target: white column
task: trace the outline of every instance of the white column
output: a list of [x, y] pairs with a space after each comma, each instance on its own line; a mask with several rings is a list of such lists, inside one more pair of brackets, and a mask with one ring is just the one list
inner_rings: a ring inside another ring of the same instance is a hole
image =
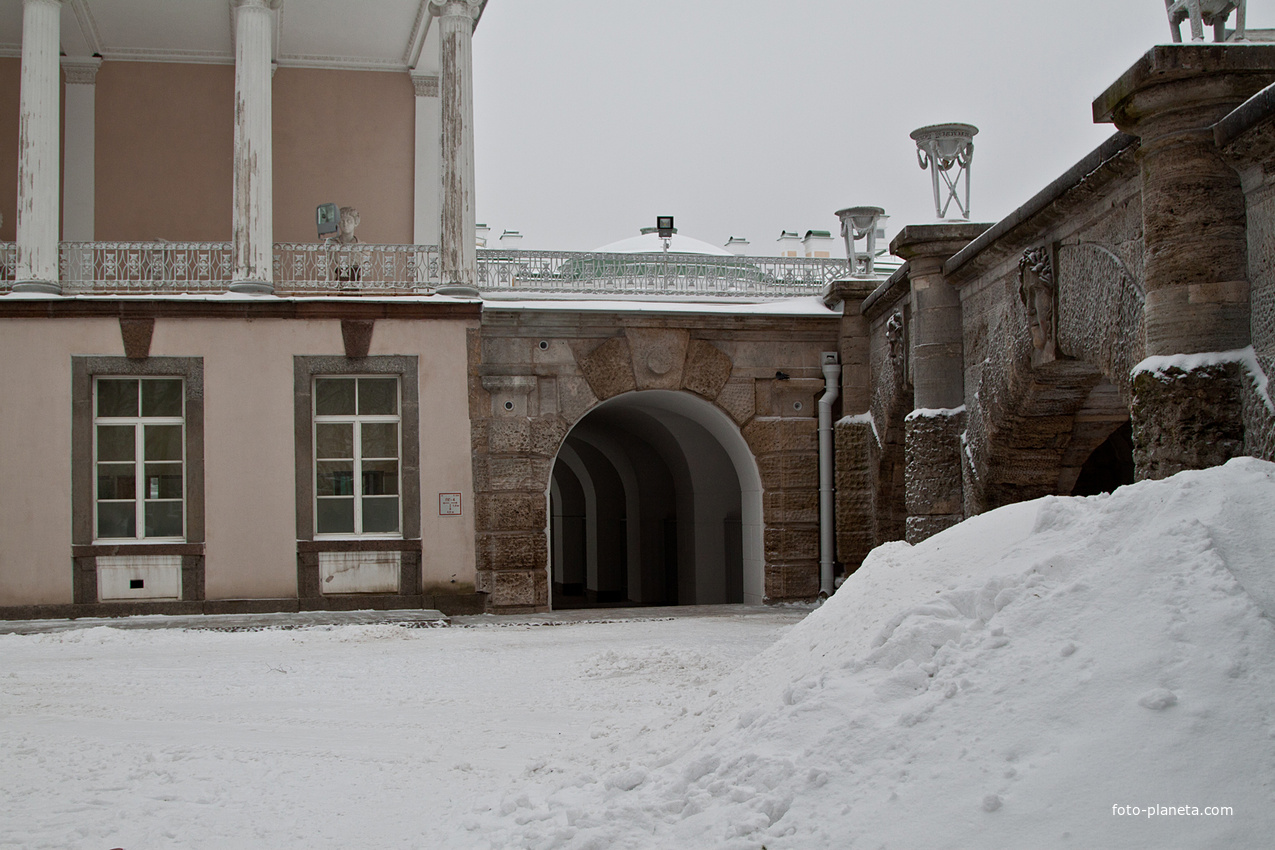
[[235, 90], [232, 231], [232, 291], [259, 294], [273, 294], [272, 112], [272, 82], [273, 12], [280, 0], [231, 0], [235, 24]]
[[19, 144], [16, 229], [17, 247], [17, 273], [13, 291], [60, 293], [58, 252], [59, 222], [59, 124], [60, 84], [59, 69], [61, 0], [24, 0], [19, 125]]
[[65, 76], [63, 193], [62, 216], [62, 234], [64, 242], [93, 242], [95, 234], [95, 77], [102, 60], [95, 58], [64, 58], [61, 63]]
[[418, 73], [413, 70], [411, 77], [415, 92], [414, 227], [413, 242], [419, 245], [439, 245], [441, 213], [440, 207], [441, 191], [439, 76], [435, 73]]
[[440, 21], [440, 100], [442, 179], [440, 235], [441, 284], [439, 292], [474, 295], [477, 276], [475, 236], [473, 103], [472, 74], [472, 35], [475, 22], [482, 9], [478, 0], [431, 0], [430, 10]]

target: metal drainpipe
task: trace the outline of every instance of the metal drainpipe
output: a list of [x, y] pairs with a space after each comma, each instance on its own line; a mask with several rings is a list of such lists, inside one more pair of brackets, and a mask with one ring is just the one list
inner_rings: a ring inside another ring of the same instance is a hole
[[834, 591], [834, 561], [835, 549], [834, 526], [834, 501], [832, 407], [839, 395], [840, 366], [836, 352], [823, 352], [822, 357], [822, 370], [825, 380], [825, 391], [818, 401], [819, 495], [820, 539], [820, 596], [829, 597]]

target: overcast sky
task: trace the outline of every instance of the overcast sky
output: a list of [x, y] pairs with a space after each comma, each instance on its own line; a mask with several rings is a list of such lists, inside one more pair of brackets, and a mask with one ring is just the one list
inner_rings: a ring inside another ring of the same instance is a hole
[[[780, 230], [837, 229], [836, 209], [856, 205], [881, 205], [890, 216], [889, 236], [906, 223], [934, 220], [929, 177], [919, 169], [909, 132], [923, 125], [956, 121], [976, 124], [972, 219], [993, 223], [1008, 214], [1107, 138], [1115, 128], [1092, 123], [1091, 101], [1153, 45], [1171, 40], [1163, 0], [608, 0], [490, 0], [475, 37], [477, 219], [492, 227], [492, 242], [505, 228], [523, 232], [525, 248], [587, 250], [630, 236], [662, 214], [674, 214], [680, 232], [721, 246], [730, 235], [750, 239], [752, 254], [774, 254]], [[1248, 27], [1275, 27], [1275, 3], [1255, 0], [1248, 11]]]

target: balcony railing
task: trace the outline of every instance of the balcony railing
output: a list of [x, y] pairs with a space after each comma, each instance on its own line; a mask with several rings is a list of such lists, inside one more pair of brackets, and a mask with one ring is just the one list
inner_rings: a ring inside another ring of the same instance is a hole
[[16, 271], [16, 243], [10, 242], [0, 242], [0, 291], [7, 291], [15, 277]]
[[[688, 299], [779, 299], [819, 294], [828, 282], [848, 273], [846, 261], [829, 258], [740, 257], [665, 253], [636, 254], [479, 249], [477, 289], [491, 297], [638, 297]], [[60, 251], [60, 280], [65, 294], [165, 294], [226, 292], [232, 279], [231, 245], [225, 242], [187, 243], [63, 242]], [[431, 293], [440, 282], [438, 249], [434, 246], [366, 244], [336, 247], [319, 243], [276, 243], [274, 254], [275, 292], [280, 295], [383, 295]], [[0, 243], [0, 291], [7, 291], [15, 276], [16, 252], [14, 243]]]

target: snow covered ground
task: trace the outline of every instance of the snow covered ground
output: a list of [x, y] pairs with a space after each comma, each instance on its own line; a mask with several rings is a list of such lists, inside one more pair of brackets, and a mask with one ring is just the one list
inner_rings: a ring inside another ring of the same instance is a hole
[[1266, 848], [1275, 827], [1275, 465], [1245, 459], [1088, 499], [1049, 498], [985, 514], [914, 547], [899, 542], [879, 548], [827, 604], [793, 627], [792, 614], [561, 626], [410, 630], [386, 625], [259, 633], [129, 632], [103, 628], [41, 636], [0, 636], [0, 848], [300, 847], [615, 848]]

